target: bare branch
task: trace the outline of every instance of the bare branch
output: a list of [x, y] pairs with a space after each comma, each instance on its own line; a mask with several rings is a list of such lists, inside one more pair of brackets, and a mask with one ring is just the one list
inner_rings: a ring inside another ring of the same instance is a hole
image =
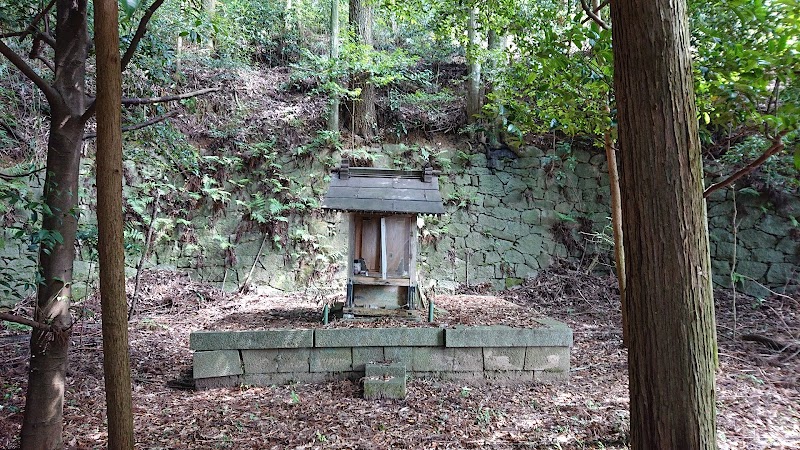
[[28, 78], [42, 90], [49, 103], [54, 104], [58, 101], [58, 94], [55, 89], [51, 86], [32, 68], [15, 52], [11, 49], [0, 39], [0, 54], [2, 54]]
[[20, 316], [8, 313], [0, 313], [0, 320], [16, 323], [29, 326], [46, 332], [52, 331], [52, 326], [45, 324]]
[[0, 34], [0, 39], [22, 36], [23, 34], [23, 32], [17, 31], [16, 32], [12, 32], [4, 33]]
[[602, 28], [606, 30], [610, 30], [610, 26], [603, 21], [596, 13], [611, 1], [604, 2], [595, 9], [594, 9], [588, 4], [587, 0], [581, 0], [581, 4], [582, 8], [586, 13], [588, 17], [596, 23]]
[[42, 171], [46, 169], [46, 167], [42, 167], [25, 173], [12, 175], [0, 173], [0, 179], [9, 180], [11, 180], [17, 178], [22, 178], [30, 176]]
[[784, 145], [782, 138], [787, 134], [789, 130], [783, 130], [772, 140], [772, 144], [760, 157], [722, 181], [714, 184], [705, 189], [702, 197], [706, 198], [713, 192], [729, 185], [733, 183], [742, 177], [752, 172], [769, 158], [783, 149]]
[[[173, 110], [161, 115], [153, 118], [147, 121], [138, 124], [122, 127], [122, 131], [124, 132], [136, 130], [152, 125], [165, 120], [178, 114], [180, 110]], [[84, 135], [83, 140], [87, 140], [89, 139], [96, 138], [97, 134], [96, 132], [94, 133], [88, 133]]]
[[51, 47], [54, 48], [56, 44], [56, 40], [55, 39], [50, 33], [46, 32], [37, 32], [37, 37], [39, 38], [46, 43]]
[[51, 0], [49, 4], [36, 15], [26, 29], [20, 36], [20, 39], [24, 39], [27, 35], [34, 31], [39, 21], [43, 19], [56, 2], [56, 0]]
[[36, 59], [40, 61], [52, 71], [55, 72], [55, 68], [54, 64], [41, 55], [37, 55]]
[[219, 86], [214, 88], [208, 88], [196, 91], [186, 93], [167, 96], [152, 98], [122, 98], [122, 105], [138, 105], [158, 103], [166, 102], [185, 99], [221, 90]]
[[138, 44], [146, 32], [147, 25], [154, 12], [163, 4], [164, 0], [155, 0], [147, 10], [141, 19], [134, 35], [130, 43], [130, 44], [122, 58], [121, 63], [121, 70], [124, 71], [132, 58], [138, 46]]

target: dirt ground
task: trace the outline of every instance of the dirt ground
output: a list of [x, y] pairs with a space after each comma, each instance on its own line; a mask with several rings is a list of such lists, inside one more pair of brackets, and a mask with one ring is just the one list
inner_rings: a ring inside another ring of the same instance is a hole
[[[447, 382], [425, 379], [411, 379], [406, 400], [364, 401], [357, 383], [340, 382], [194, 391], [186, 386], [192, 365], [188, 339], [191, 330], [284, 327], [320, 327], [321, 301], [302, 296], [229, 295], [176, 273], [158, 272], [146, 273], [141, 315], [131, 323], [130, 333], [137, 449], [287, 448], [376, 449], [403, 448], [446, 449], [475, 448], [517, 449], [627, 448], [629, 429], [626, 351], [622, 348], [615, 280], [562, 266], [545, 271], [519, 288], [492, 296], [478, 286], [461, 295], [435, 297], [439, 309], [435, 323], [416, 326], [498, 323], [524, 327], [543, 314], [565, 322], [575, 330], [571, 377], [568, 383], [494, 385]], [[778, 294], [762, 301], [727, 291], [716, 292], [720, 363], [717, 375], [719, 449], [787, 449], [800, 447], [800, 301]], [[98, 300], [94, 298], [78, 306], [64, 410], [66, 448], [106, 448], [101, 343]], [[16, 449], [23, 408], [28, 354], [26, 333], [2, 328], [0, 340], [0, 448]], [[769, 347], [771, 343], [741, 340], [750, 333], [793, 345], [781, 351]], [[385, 321], [366, 326], [388, 326], [394, 322]], [[353, 326], [337, 322], [327, 326]]]

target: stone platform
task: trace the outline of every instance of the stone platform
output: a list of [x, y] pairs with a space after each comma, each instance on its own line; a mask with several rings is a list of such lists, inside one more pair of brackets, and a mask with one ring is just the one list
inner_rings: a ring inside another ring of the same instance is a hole
[[258, 331], [199, 331], [190, 334], [190, 346], [193, 351], [193, 375], [198, 389], [247, 385], [268, 385], [295, 382], [321, 382], [338, 379], [362, 379], [365, 375], [365, 365], [372, 363], [400, 363], [410, 377], [431, 377], [449, 380], [505, 382], [567, 380], [569, 375], [569, 360], [573, 339], [572, 330], [562, 323], [549, 319], [540, 319], [541, 328], [514, 328], [506, 326], [468, 326], [448, 328], [353, 328], [281, 329]]

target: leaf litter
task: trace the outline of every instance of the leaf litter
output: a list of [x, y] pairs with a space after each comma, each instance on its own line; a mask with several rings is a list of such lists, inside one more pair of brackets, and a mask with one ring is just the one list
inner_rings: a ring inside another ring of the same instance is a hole
[[[268, 295], [227, 293], [174, 272], [152, 271], [143, 273], [141, 314], [129, 323], [136, 447], [144, 449], [389, 449], [394, 448], [461, 449], [481, 448], [508, 449], [629, 448], [627, 352], [622, 348], [616, 279], [611, 276], [590, 274], [561, 262], [513, 289], [492, 295], [485, 286], [464, 287], [460, 295], [436, 295], [437, 317], [433, 324], [384, 319], [376, 322], [333, 322], [326, 326], [449, 326], [457, 324], [504, 324], [514, 326], [535, 326], [537, 317], [548, 316], [567, 323], [574, 331], [570, 381], [563, 383], [462, 383], [428, 379], [410, 379], [406, 400], [363, 400], [359, 384], [350, 381], [258, 387], [254, 386], [199, 391], [191, 389], [191, 353], [188, 343], [189, 332], [202, 329], [258, 329], [284, 327], [321, 327], [321, 300], [300, 294]], [[722, 449], [787, 449], [800, 447], [800, 356], [794, 351], [800, 328], [798, 298], [777, 294], [761, 301], [738, 293], [735, 316], [732, 291], [715, 291], [720, 363], [717, 373], [718, 446]], [[95, 295], [77, 306], [64, 408], [64, 447], [72, 449], [106, 448], [107, 442], [103, 380], [99, 298]], [[27, 379], [28, 343], [24, 333], [3, 328], [0, 333], [0, 448], [17, 448]], [[794, 345], [780, 351], [739, 337], [751, 333]]]

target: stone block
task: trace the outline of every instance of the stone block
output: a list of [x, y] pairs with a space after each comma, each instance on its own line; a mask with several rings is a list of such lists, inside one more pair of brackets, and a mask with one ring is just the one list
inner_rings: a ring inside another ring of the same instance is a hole
[[248, 374], [268, 373], [309, 372], [309, 362], [311, 349], [305, 348], [299, 349], [279, 349], [257, 350], [242, 350], [242, 357], [244, 365], [244, 372]]
[[357, 371], [361, 371], [365, 369], [365, 365], [369, 365], [371, 363], [380, 362], [385, 360], [384, 351], [383, 347], [354, 347], [352, 350], [352, 362], [353, 370]]
[[214, 351], [196, 351], [193, 355], [193, 378], [197, 379], [202, 378], [222, 377], [232, 375], [239, 375], [243, 374], [242, 363], [238, 350], [218, 350]]
[[313, 329], [284, 329], [282, 330], [242, 331], [198, 331], [190, 334], [190, 349], [195, 350], [255, 349], [290, 348], [313, 347]]
[[378, 328], [370, 329], [348, 328], [346, 329], [319, 329], [315, 331], [315, 347], [370, 347], [403, 346], [444, 346], [444, 330], [436, 328]]
[[484, 372], [482, 371], [460, 372], [442, 372], [438, 374], [438, 378], [448, 381], [453, 381], [473, 383], [479, 383], [485, 380], [484, 376]]
[[283, 373], [261, 374], [246, 374], [242, 376], [243, 383], [247, 385], [258, 386], [287, 385], [285, 384], [304, 383], [315, 384], [322, 383], [334, 380], [340, 380], [349, 378], [354, 379], [358, 378], [347, 377], [349, 373], [332, 373], [316, 372], [314, 373], [306, 372], [304, 373]]
[[542, 371], [544, 370], [562, 372], [569, 372], [570, 362], [570, 351], [568, 347], [528, 347], [526, 351], [524, 367], [525, 370], [535, 370]]
[[453, 371], [458, 372], [476, 372], [483, 371], [484, 365], [483, 352], [481, 348], [454, 348], [454, 358]]
[[384, 355], [385, 361], [402, 363], [408, 368], [412, 366], [413, 356], [412, 347], [384, 347]]
[[483, 360], [484, 370], [493, 371], [523, 370], [525, 362], [525, 355], [526, 351], [525, 347], [488, 347], [483, 349]]
[[387, 399], [404, 399], [407, 394], [407, 387], [405, 377], [401, 378], [377, 379], [365, 378], [364, 383], [364, 398], [368, 400]]
[[459, 327], [447, 329], [445, 335], [445, 343], [447, 347], [516, 347], [539, 346], [572, 346], [572, 331], [565, 325], [551, 319], [540, 328], [516, 328], [500, 325], [491, 326]]
[[203, 390], [221, 388], [228, 388], [240, 386], [243, 382], [242, 376], [238, 375], [230, 375], [230, 376], [203, 378], [195, 379], [195, 389], [199, 390]]
[[773, 285], [786, 285], [788, 281], [793, 279], [797, 280], [800, 275], [798, 272], [800, 269], [796, 265], [789, 263], [773, 263], [770, 267], [766, 275], [766, 281]]
[[316, 348], [311, 351], [310, 360], [310, 372], [344, 372], [353, 370], [352, 349], [348, 347], [344, 348]]
[[544, 371], [533, 371], [533, 380], [539, 382], [544, 382], [565, 381], [569, 379], [569, 371], [561, 372], [542, 370]]
[[754, 248], [751, 253], [753, 260], [760, 262], [769, 263], [783, 263], [785, 255], [781, 252], [774, 250], [771, 248]]
[[768, 265], [760, 262], [747, 260], [743, 261], [739, 261], [736, 267], [736, 272], [759, 281], [766, 274], [769, 267]]
[[406, 378], [406, 366], [402, 363], [369, 363], [365, 365], [364, 376], [371, 378]]
[[432, 347], [415, 347], [412, 351], [412, 370], [416, 372], [418, 371], [427, 372], [452, 371], [454, 366], [454, 349], [450, 348]]
[[532, 381], [534, 378], [534, 372], [532, 371], [519, 370], [497, 371], [486, 370], [484, 373], [484, 378], [496, 383], [517, 382], [523, 382]]

